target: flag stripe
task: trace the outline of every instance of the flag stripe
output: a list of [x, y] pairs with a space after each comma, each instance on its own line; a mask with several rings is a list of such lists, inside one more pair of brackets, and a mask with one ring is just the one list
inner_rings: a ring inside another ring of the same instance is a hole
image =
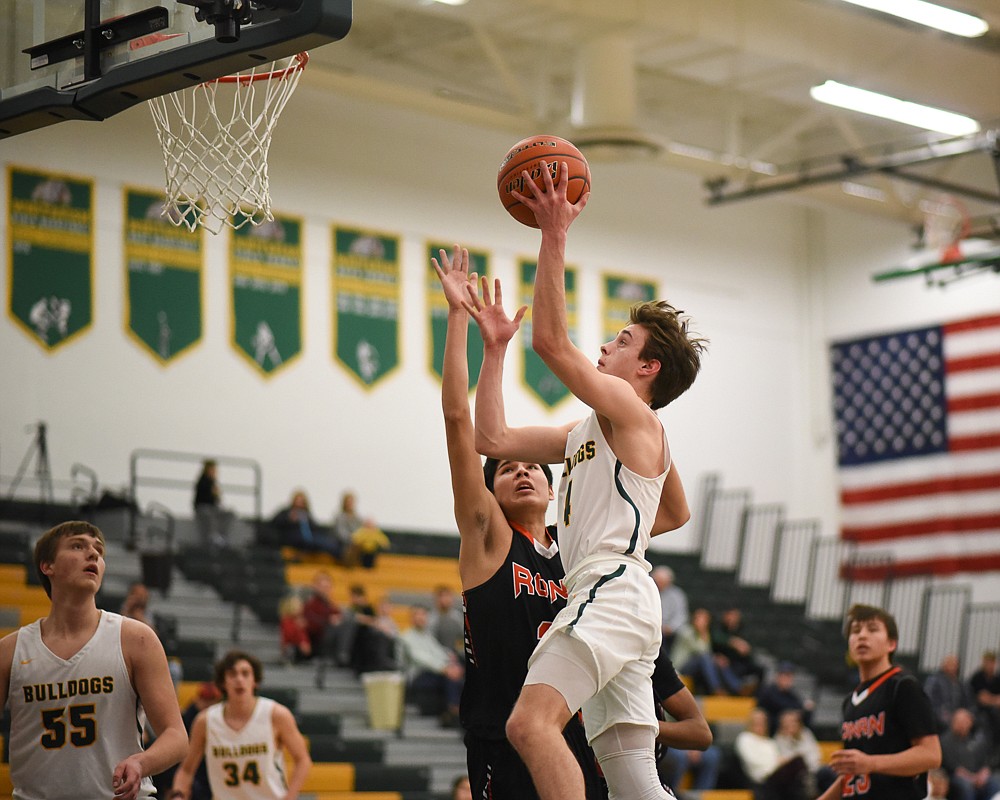
[[899, 560], [889, 564], [879, 563], [867, 565], [845, 565], [843, 571], [844, 577], [859, 581], [884, 581], [890, 578], [896, 579], [918, 575], [950, 575], [962, 572], [984, 572], [1000, 570], [1000, 552], [959, 556], [933, 557], [909, 560]]
[[917, 536], [930, 536], [953, 532], [974, 533], [1000, 527], [1000, 513], [945, 517], [893, 524], [871, 526], [841, 527], [842, 539], [849, 541], [878, 541]]
[[949, 493], [957, 493], [1000, 488], [1000, 472], [981, 475], [948, 477], [940, 477], [903, 484], [891, 484], [875, 488], [852, 490], [842, 490], [841, 501], [844, 505], [867, 503]]
[[994, 433], [977, 436], [953, 437], [950, 443], [950, 450], [958, 452], [973, 450], [984, 450], [1000, 448], [1000, 433]]
[[995, 393], [991, 393], [961, 397], [949, 398], [947, 406], [949, 412], [956, 412], [994, 408], [1000, 408], [1000, 392]]

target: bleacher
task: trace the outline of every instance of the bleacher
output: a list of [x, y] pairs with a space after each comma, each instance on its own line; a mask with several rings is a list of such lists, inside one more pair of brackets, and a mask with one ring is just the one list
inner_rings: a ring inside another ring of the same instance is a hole
[[[315, 688], [315, 669], [310, 665], [282, 666], [277, 655], [277, 601], [293, 588], [309, 586], [317, 570], [326, 570], [333, 578], [335, 601], [345, 603], [349, 585], [362, 584], [373, 602], [388, 598], [395, 606], [394, 616], [402, 628], [408, 624], [408, 604], [429, 598], [439, 584], [460, 591], [456, 540], [392, 532], [392, 551], [381, 555], [373, 569], [340, 566], [326, 556], [283, 550], [271, 544], [260, 545], [248, 526], [235, 546], [211, 555], [194, 544], [194, 533], [182, 533], [169, 597], [154, 596], [151, 613], [173, 624], [164, 640], [168, 654], [182, 664], [184, 679], [177, 689], [182, 709], [191, 701], [200, 681], [211, 679], [211, 665], [228, 647], [237, 646], [257, 652], [265, 663], [265, 679], [260, 691], [293, 709], [315, 762], [302, 797], [320, 800], [444, 800], [453, 777], [464, 770], [464, 752], [458, 732], [439, 728], [435, 719], [419, 716], [417, 707], [408, 705], [401, 731], [382, 731], [369, 728], [364, 690], [358, 678], [347, 670], [333, 669], [328, 673], [324, 690]], [[725, 582], [725, 578], [702, 569], [691, 556], [672, 554], [662, 557], [674, 568], [693, 605], [704, 604], [717, 610], [719, 596], [754, 608], [747, 616], [750, 637], [758, 636], [757, 613], [761, 614], [760, 640], [770, 642], [768, 628], [798, 628], [788, 609], [771, 609]], [[8, 630], [42, 616], [49, 605], [41, 587], [31, 585], [30, 534], [19, 528], [18, 534], [0, 538], [0, 556], [15, 563], [0, 564], [0, 619], [6, 619]], [[699, 704], [715, 732], [717, 744], [729, 749], [754, 703], [750, 697], [698, 697]], [[117, 611], [128, 583], [141, 577], [140, 558], [112, 538], [108, 547], [108, 572], [100, 599], [103, 607]], [[746, 789], [726, 788], [701, 794], [701, 800], [752, 800]], [[0, 796], [9, 778], [5, 763], [0, 771]]]

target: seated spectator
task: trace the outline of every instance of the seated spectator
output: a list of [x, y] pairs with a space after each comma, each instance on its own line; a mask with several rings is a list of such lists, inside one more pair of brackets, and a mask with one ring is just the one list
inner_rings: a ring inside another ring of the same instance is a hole
[[407, 675], [408, 688], [413, 691], [433, 695], [434, 707], [443, 709], [440, 716], [442, 726], [449, 727], [457, 726], [459, 705], [464, 678], [464, 671], [454, 652], [441, 645], [428, 628], [428, 609], [415, 605], [411, 609], [411, 627], [403, 631], [398, 638], [397, 660]]
[[989, 737], [982, 731], [973, 731], [974, 717], [970, 711], [962, 708], [956, 710], [952, 718], [949, 730], [940, 737], [942, 756], [942, 767], [948, 772], [953, 800], [990, 800], [1000, 792], [1000, 781], [991, 775], [990, 760], [993, 750]]
[[941, 768], [928, 770], [928, 793], [925, 800], [949, 800], [950, 782], [947, 773]]
[[775, 740], [768, 735], [767, 714], [761, 709], [755, 708], [751, 713], [745, 730], [736, 735], [735, 750], [743, 772], [751, 784], [756, 800], [803, 800], [806, 796], [806, 776], [808, 771], [804, 761], [800, 755], [782, 758]]
[[304, 605], [300, 597], [293, 594], [282, 601], [279, 610], [280, 624], [280, 644], [282, 657], [286, 662], [299, 663], [311, 659], [313, 655], [312, 643], [310, 639], [304, 612]]
[[741, 635], [743, 626], [741, 610], [735, 606], [725, 610], [712, 626], [712, 651], [724, 657], [732, 670], [741, 681], [742, 685], [740, 693], [750, 696], [754, 694], [763, 680], [764, 668], [757, 662], [751, 644]]
[[708, 746], [704, 751], [669, 748], [663, 758], [660, 773], [679, 799], [679, 788], [686, 775], [691, 775], [691, 788], [694, 792], [716, 789], [722, 756], [722, 749], [713, 744]]
[[688, 621], [688, 601], [685, 592], [674, 583], [674, 571], [668, 566], [658, 566], [653, 569], [651, 574], [659, 592], [661, 604], [662, 638], [667, 651], [670, 652], [676, 632]]
[[122, 616], [137, 620], [152, 626], [152, 622], [147, 617], [147, 610], [149, 602], [149, 590], [142, 581], [135, 581], [129, 585], [127, 594], [123, 602], [120, 612]]
[[434, 607], [430, 613], [428, 626], [440, 643], [453, 651], [460, 657], [464, 656], [464, 643], [465, 625], [463, 612], [456, 602], [456, 594], [449, 586], [439, 585], [434, 591]]
[[924, 684], [924, 689], [930, 700], [941, 732], [948, 730], [954, 712], [959, 708], [973, 709], [974, 703], [970, 687], [961, 679], [959, 659], [956, 654], [946, 654], [938, 670], [928, 676]]
[[338, 540], [347, 559], [350, 550], [354, 533], [363, 526], [364, 522], [356, 512], [356, 495], [351, 491], [346, 491], [342, 494], [340, 511], [334, 518], [332, 525], [332, 536]]
[[342, 621], [342, 612], [330, 597], [334, 583], [331, 576], [327, 571], [318, 571], [314, 577], [310, 594], [304, 602], [303, 611], [312, 652], [315, 657], [328, 652], [323, 648], [332, 637], [331, 631]]
[[781, 661], [777, 666], [773, 681], [761, 687], [757, 695], [757, 705], [767, 712], [769, 720], [769, 730], [772, 736], [777, 733], [779, 718], [785, 710], [798, 710], [801, 714], [802, 721], [807, 727], [810, 723], [812, 712], [815, 706], [812, 700], [804, 700], [794, 688], [794, 665], [788, 661]]
[[376, 626], [386, 635], [394, 639], [399, 636], [399, 628], [394, 617], [392, 604], [388, 599], [384, 598], [377, 604]]
[[782, 760], [791, 759], [795, 756], [801, 756], [807, 770], [806, 779], [806, 792], [811, 797], [820, 794], [836, 780], [836, 773], [829, 767], [822, 764], [822, 756], [819, 745], [812, 731], [804, 725], [801, 711], [797, 709], [787, 709], [780, 714], [778, 728], [774, 738], [778, 748], [779, 755]]
[[391, 548], [390, 541], [384, 532], [370, 524], [365, 524], [354, 532], [351, 539], [351, 546], [357, 562], [362, 568], [369, 569], [374, 568], [379, 554]]
[[278, 530], [282, 544], [311, 552], [324, 552], [336, 559], [340, 558], [342, 549], [339, 539], [323, 535], [311, 515], [307, 495], [302, 490], [294, 491], [289, 505], [276, 512], [270, 523]]
[[235, 514], [221, 505], [221, 489], [217, 479], [217, 461], [210, 459], [203, 460], [202, 470], [196, 482], [193, 503], [196, 521], [201, 541], [203, 546], [219, 548], [225, 546], [228, 542], [229, 530], [235, 518]]
[[361, 585], [352, 585], [350, 589], [350, 597], [349, 604], [335, 633], [335, 653], [337, 662], [343, 666], [348, 666], [359, 674], [371, 671], [396, 669], [395, 654], [395, 636], [387, 633], [380, 625], [374, 608], [368, 599], [365, 588]]
[[976, 704], [977, 717], [988, 726], [992, 742], [1000, 752], [1000, 673], [998, 669], [997, 655], [995, 651], [989, 650], [983, 653], [980, 667], [969, 679], [970, 689]]
[[356, 509], [356, 494], [351, 491], [345, 491], [342, 496], [340, 512], [335, 516], [332, 527], [333, 535], [340, 542], [346, 563], [360, 565], [367, 568], [374, 567], [378, 554], [391, 546], [389, 540], [371, 519], [362, 519]]
[[741, 689], [741, 683], [724, 658], [716, 656], [712, 651], [711, 632], [711, 616], [707, 609], [697, 607], [691, 615], [690, 621], [681, 627], [675, 636], [670, 655], [670, 659], [677, 668], [678, 673], [692, 679], [699, 691], [706, 691], [712, 694], [736, 693]]

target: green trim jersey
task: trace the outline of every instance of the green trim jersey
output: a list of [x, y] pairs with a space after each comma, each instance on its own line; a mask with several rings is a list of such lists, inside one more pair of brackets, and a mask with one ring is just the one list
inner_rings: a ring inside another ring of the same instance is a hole
[[[14, 800], [113, 800], [113, 770], [124, 758], [142, 751], [141, 732], [146, 719], [138, 697], [131, 684], [121, 646], [122, 616], [103, 611], [95, 634], [72, 658], [65, 660], [52, 653], [42, 641], [40, 620], [18, 630], [12, 663], [8, 699], [11, 723], [10, 744], [11, 775]], [[156, 796], [151, 778], [144, 777], [140, 787], [139, 798]]]
[[284, 797], [287, 789], [280, 753], [277, 746], [272, 721], [275, 702], [267, 698], [257, 697], [253, 713], [249, 721], [239, 730], [232, 729], [224, 719], [225, 702], [209, 707], [206, 711], [206, 735], [205, 762], [214, 800], [273, 800]]
[[631, 556], [643, 562], [662, 489], [670, 465], [669, 448], [664, 434], [664, 471], [655, 478], [646, 478], [631, 471], [619, 461], [604, 437], [596, 412], [592, 413], [574, 427], [567, 436], [564, 464], [558, 492], [558, 540], [564, 568], [569, 575], [587, 556], [620, 554]]

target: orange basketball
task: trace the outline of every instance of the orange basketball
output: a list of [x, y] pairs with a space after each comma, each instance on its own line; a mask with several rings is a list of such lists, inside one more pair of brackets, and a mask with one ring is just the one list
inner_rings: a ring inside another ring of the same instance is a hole
[[570, 142], [557, 136], [534, 136], [521, 140], [509, 150], [501, 162], [498, 172], [497, 182], [498, 192], [504, 207], [518, 222], [530, 227], [538, 227], [533, 212], [510, 194], [511, 190], [527, 194], [523, 171], [527, 171], [538, 188], [544, 188], [544, 179], [541, 169], [540, 161], [544, 160], [555, 181], [561, 162], [567, 162], [569, 170], [569, 179], [567, 189], [567, 199], [574, 204], [591, 186], [591, 175], [588, 163], [582, 153]]

